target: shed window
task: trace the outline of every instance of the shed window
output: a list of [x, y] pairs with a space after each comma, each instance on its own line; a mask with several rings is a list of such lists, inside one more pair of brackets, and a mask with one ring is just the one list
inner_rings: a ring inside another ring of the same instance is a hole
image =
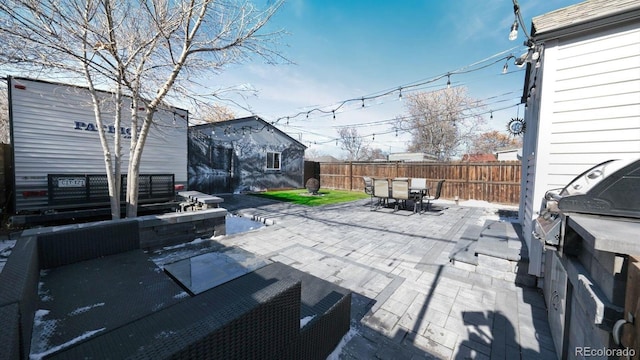
[[281, 168], [281, 153], [277, 152], [267, 152], [267, 170], [280, 170]]

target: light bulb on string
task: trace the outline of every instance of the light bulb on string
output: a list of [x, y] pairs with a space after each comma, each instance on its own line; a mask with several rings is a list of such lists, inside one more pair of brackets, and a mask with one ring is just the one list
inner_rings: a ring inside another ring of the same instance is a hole
[[364, 98], [360, 99], [362, 100], [362, 106], [364, 109], [365, 105], [365, 101]]
[[502, 70], [502, 74], [506, 74], [508, 71], [508, 60], [507, 60], [504, 65]]
[[517, 39], [518, 33], [518, 25], [517, 18], [512, 25], [511, 28], [511, 30], [508, 37], [510, 41], [513, 41]]
[[402, 87], [399, 87], [399, 100], [402, 100]]
[[333, 115], [333, 119], [336, 119], [335, 112], [335, 110], [332, 110]]
[[493, 111], [490, 111], [490, 119], [493, 119]]
[[372, 137], [372, 141], [375, 141], [375, 134], [373, 134]]
[[447, 84], [447, 88], [450, 88], [451, 84], [450, 78], [450, 74], [447, 74], [447, 79], [448, 77]]

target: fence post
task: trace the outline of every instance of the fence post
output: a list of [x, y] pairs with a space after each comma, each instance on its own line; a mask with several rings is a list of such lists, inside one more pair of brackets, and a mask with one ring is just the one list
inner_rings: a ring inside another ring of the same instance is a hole
[[348, 171], [349, 177], [349, 190], [352, 191], [353, 189], [353, 163], [351, 160], [349, 163], [349, 173]]
[[470, 179], [469, 166], [469, 162], [467, 162], [466, 165], [466, 186], [465, 184], [466, 192], [467, 192], [465, 198], [466, 200], [470, 200], [470, 195], [471, 191], [470, 186]]

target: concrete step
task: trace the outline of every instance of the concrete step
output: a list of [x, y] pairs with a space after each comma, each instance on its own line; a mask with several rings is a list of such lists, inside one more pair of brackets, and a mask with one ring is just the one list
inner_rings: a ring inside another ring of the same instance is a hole
[[476, 247], [476, 253], [513, 261], [518, 261], [521, 259], [528, 259], [528, 254], [527, 249], [520, 236], [521, 228], [518, 223], [503, 222], [492, 220], [487, 220], [484, 225], [483, 229], [478, 239], [478, 243]]
[[482, 229], [482, 227], [477, 225], [470, 225], [465, 231], [449, 254], [449, 258], [452, 263], [455, 263], [456, 261], [472, 265], [477, 265], [478, 261], [475, 248]]
[[494, 278], [502, 279], [526, 286], [536, 286], [536, 277], [528, 275], [528, 254], [520, 236], [520, 224], [491, 220], [487, 220], [483, 226], [475, 225], [470, 225], [465, 231], [454, 247], [449, 255], [450, 262], [457, 268], [490, 276]]

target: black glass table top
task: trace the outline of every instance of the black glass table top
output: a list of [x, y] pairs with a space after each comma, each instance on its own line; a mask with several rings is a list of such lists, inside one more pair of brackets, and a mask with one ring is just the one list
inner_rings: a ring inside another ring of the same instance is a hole
[[263, 267], [272, 262], [256, 256], [248, 252], [237, 249], [232, 250], [223, 252], [212, 252], [199, 255], [172, 263], [164, 266], [165, 271], [173, 278], [187, 291], [194, 295], [198, 294]]

